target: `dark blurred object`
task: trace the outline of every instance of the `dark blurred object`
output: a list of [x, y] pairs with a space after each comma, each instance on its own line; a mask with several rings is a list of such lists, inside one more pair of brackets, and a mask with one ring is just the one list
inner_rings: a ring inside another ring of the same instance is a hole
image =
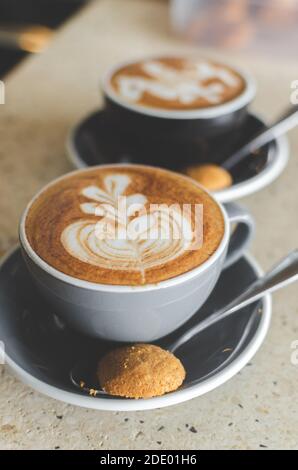
[[[5, 46], [0, 44], [0, 77], [6, 73], [27, 54], [24, 50], [35, 52], [35, 46], [42, 45], [43, 40], [48, 40], [51, 30], [60, 26], [67, 18], [78, 10], [82, 6], [89, 0], [0, 0], [0, 15], [3, 44], [5, 36], [8, 42]], [[20, 40], [14, 34], [18, 29], [25, 30], [26, 26], [34, 32], [33, 36], [27, 33], [23, 38], [25, 41], [20, 51], [13, 47], [14, 41]], [[41, 29], [33, 31], [31, 27], [42, 27], [42, 25], [50, 29]], [[9, 36], [11, 41], [9, 44]]]
[[270, 55], [279, 58], [288, 57], [296, 59], [296, 46], [298, 42], [298, 0], [178, 0], [171, 0], [171, 20], [174, 31], [182, 35], [188, 39], [202, 46], [214, 47], [247, 52], [254, 54]]

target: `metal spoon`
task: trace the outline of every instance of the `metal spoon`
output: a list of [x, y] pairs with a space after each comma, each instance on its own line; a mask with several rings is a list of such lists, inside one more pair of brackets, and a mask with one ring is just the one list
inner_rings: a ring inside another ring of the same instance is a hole
[[[233, 314], [242, 308], [258, 300], [266, 294], [274, 291], [298, 280], [298, 250], [294, 250], [273, 267], [262, 277], [253, 282], [248, 288], [235, 299], [227, 305], [184, 333], [180, 337], [170, 344], [166, 346], [166, 349], [173, 353], [181, 346], [212, 325]], [[92, 396], [103, 396], [111, 398], [111, 396], [107, 394], [102, 390], [97, 388], [95, 384], [92, 387], [91, 382], [94, 382], [93, 376], [97, 366], [98, 358], [85, 358], [74, 366], [70, 373], [70, 377], [71, 381], [76, 387]], [[87, 374], [90, 378], [90, 383], [88, 384], [82, 381], [86, 369], [91, 370]]]
[[221, 165], [221, 167], [227, 170], [230, 170], [244, 158], [248, 155], [264, 146], [266, 144], [289, 131], [291, 129], [298, 125], [298, 105], [293, 105], [286, 110], [269, 128], [263, 129], [256, 134], [251, 140], [233, 154], [226, 159]]
[[215, 323], [238, 311], [240, 309], [258, 300], [266, 294], [274, 291], [298, 280], [298, 250], [294, 250], [284, 258], [262, 277], [253, 282], [248, 288], [235, 299], [227, 305], [218, 311], [212, 314], [202, 321], [186, 332], [167, 347], [169, 351], [174, 352], [181, 346], [187, 342], [195, 336]]

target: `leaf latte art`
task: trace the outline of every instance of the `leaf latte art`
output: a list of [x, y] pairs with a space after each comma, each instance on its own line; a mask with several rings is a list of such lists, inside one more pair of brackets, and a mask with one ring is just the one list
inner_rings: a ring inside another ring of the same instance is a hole
[[52, 267], [70, 277], [100, 284], [135, 286], [155, 283], [172, 278], [193, 269], [206, 261], [218, 247], [224, 232], [224, 220], [219, 206], [207, 193], [189, 178], [167, 170], [141, 165], [118, 165], [114, 164], [95, 167], [73, 172], [58, 179], [51, 183], [34, 199], [29, 207], [25, 222], [25, 230], [31, 247], [38, 256]]
[[95, 215], [98, 219], [83, 218], [67, 226], [61, 234], [61, 241], [65, 249], [72, 256], [83, 262], [106, 269], [119, 270], [139, 271], [144, 283], [146, 269], [167, 263], [182, 255], [192, 244], [192, 235], [191, 220], [175, 206], [161, 206], [148, 211], [143, 210], [148, 201], [146, 196], [142, 194], [134, 194], [127, 197], [123, 197], [124, 192], [131, 182], [130, 176], [123, 174], [111, 174], [104, 179], [104, 189], [94, 186], [90, 186], [83, 189], [81, 194], [93, 202], [81, 203], [80, 208], [83, 213]]

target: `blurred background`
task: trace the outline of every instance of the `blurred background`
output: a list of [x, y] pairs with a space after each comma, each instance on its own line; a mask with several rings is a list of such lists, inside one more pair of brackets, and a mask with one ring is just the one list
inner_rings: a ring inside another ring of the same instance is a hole
[[217, 48], [222, 48], [260, 55], [273, 56], [277, 58], [293, 58], [297, 56], [296, 47], [298, 43], [298, 0], [171, 0], [171, 19], [174, 30], [183, 35], [189, 40], [204, 46], [209, 46]]
[[89, 0], [0, 0], [0, 78], [4, 76], [12, 68], [29, 53], [34, 53], [41, 52], [48, 44], [55, 30], [65, 21], [82, 7]]
[[[155, 0], [169, 4], [169, 24], [173, 33], [183, 37], [188, 41], [201, 46], [226, 49], [235, 51], [267, 56], [273, 56], [280, 59], [287, 58], [295, 59], [298, 40], [298, 0]], [[83, 6], [93, 0], [0, 0], [0, 79], [5, 74], [29, 53], [39, 53], [47, 47], [56, 29]]]

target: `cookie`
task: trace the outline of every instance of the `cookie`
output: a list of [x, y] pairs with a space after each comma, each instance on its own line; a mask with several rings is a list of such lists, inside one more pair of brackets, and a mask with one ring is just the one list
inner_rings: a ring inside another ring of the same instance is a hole
[[171, 353], [157, 346], [148, 344], [134, 344], [136, 345], [122, 347], [114, 350], [109, 353], [99, 362], [98, 366], [97, 375], [101, 386], [104, 391], [109, 394], [130, 398], [148, 398], [161, 395], [176, 390], [183, 382], [185, 378], [185, 370], [180, 360]]
[[203, 164], [201, 165], [191, 166], [185, 169], [185, 173], [189, 176], [195, 180], [207, 189], [214, 191], [223, 189], [228, 187], [232, 185], [232, 179], [231, 175], [228, 171], [221, 167], [217, 165], [213, 164]]

